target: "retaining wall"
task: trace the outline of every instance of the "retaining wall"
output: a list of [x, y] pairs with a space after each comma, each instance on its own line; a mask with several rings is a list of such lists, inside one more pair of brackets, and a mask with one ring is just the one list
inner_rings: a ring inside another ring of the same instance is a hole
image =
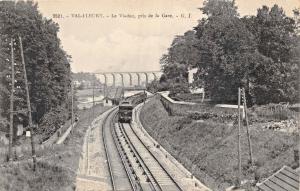
[[[229, 113], [227, 114], [232, 114], [237, 112], [237, 108], [235, 107], [227, 107], [230, 105], [226, 105], [226, 107], [222, 105], [213, 105], [206, 103], [196, 103], [180, 101], [176, 101], [170, 98], [166, 92], [162, 92], [164, 93], [159, 93], [156, 95], [160, 97], [159, 98], [164, 107], [169, 114], [170, 115], [180, 115], [182, 116], [190, 114], [188, 113], [199, 112], [207, 112], [211, 111], [215, 106], [218, 109], [214, 109], [214, 112], [220, 112], [224, 114]], [[240, 109], [243, 109], [242, 105]]]

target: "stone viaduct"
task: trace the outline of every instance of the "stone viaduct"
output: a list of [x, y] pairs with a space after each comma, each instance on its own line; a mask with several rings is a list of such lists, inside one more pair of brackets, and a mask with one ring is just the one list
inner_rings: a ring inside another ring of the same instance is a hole
[[137, 79], [137, 84], [134, 85], [141, 86], [141, 76], [144, 75], [145, 77], [145, 82], [146, 86], [149, 82], [150, 76], [151, 75], [155, 78], [153, 79], [158, 79], [161, 73], [161, 71], [141, 71], [139, 72], [97, 72], [93, 74], [98, 75], [100, 75], [104, 76], [104, 82], [106, 87], [108, 83], [108, 76], [112, 76], [113, 82], [112, 82], [113, 84], [111, 85], [116, 86], [116, 78], [119, 76], [121, 80], [122, 87], [124, 87], [124, 75], [128, 75], [129, 77], [129, 85], [132, 86], [133, 86], [133, 75], [136, 75]]

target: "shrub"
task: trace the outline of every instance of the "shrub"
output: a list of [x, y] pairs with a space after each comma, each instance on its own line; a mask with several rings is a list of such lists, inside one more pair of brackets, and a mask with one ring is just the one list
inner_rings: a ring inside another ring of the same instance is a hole
[[252, 107], [250, 111], [250, 115], [254, 116], [256, 115], [255, 119], [256, 118], [263, 118], [271, 120], [285, 120], [293, 118], [296, 119], [297, 117], [297, 112], [290, 110], [287, 106], [289, 105], [285, 104], [267, 104], [269, 105], [258, 106], [256, 105]]
[[170, 80], [170, 92], [169, 96], [172, 97], [176, 96], [177, 94], [184, 93], [190, 93], [189, 87], [187, 81], [183, 78], [178, 77], [178, 78]]
[[184, 101], [198, 103], [202, 103], [202, 94], [198, 94], [184, 93], [180, 93], [176, 95], [173, 99], [181, 100]]
[[231, 114], [227, 113], [219, 112], [218, 113], [213, 111], [205, 111], [203, 112], [190, 112], [188, 115], [189, 118], [195, 120], [201, 120], [214, 119], [218, 121], [224, 122], [233, 121], [237, 119], [237, 114]]
[[38, 129], [36, 130], [38, 134], [42, 134], [43, 140], [48, 138], [49, 137], [58, 129], [59, 129], [62, 124], [64, 124], [67, 118], [68, 113], [65, 108], [61, 107], [53, 109], [52, 110], [43, 116], [43, 118], [42, 118]]
[[177, 125], [178, 123], [178, 127], [175, 128], [178, 130], [180, 130], [187, 126], [188, 124], [192, 123], [192, 119], [188, 117], [184, 117], [180, 119], [179, 118]]

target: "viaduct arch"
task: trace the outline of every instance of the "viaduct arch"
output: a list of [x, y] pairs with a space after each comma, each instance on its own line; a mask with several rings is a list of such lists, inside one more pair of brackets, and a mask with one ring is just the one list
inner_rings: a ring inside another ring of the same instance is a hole
[[119, 75], [120, 76], [121, 82], [122, 87], [125, 87], [124, 74], [128, 75], [129, 77], [129, 84], [130, 86], [134, 85], [133, 82], [133, 78], [132, 74], [135, 74], [137, 77], [137, 84], [135, 84], [139, 87], [141, 87], [142, 80], [141, 78], [141, 74], [144, 74], [145, 76], [145, 88], [149, 82], [150, 76], [151, 75], [154, 77], [152, 78], [157, 80], [159, 74], [160, 76], [161, 72], [162, 71], [141, 71], [139, 72], [103, 72], [93, 73], [96, 75], [100, 75], [104, 76], [104, 80], [105, 88], [107, 88], [108, 84], [108, 77], [109, 75], [112, 76], [112, 86], [116, 87], [116, 83], [117, 75]]

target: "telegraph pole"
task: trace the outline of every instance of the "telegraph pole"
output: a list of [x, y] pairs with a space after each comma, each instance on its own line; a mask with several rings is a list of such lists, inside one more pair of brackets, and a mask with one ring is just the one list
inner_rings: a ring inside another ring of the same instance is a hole
[[241, 97], [241, 90], [242, 89], [238, 88], [238, 186], [242, 185], [241, 184], [241, 148], [240, 144], [241, 136], [241, 117], [240, 113]]
[[94, 120], [94, 116], [95, 118], [94, 113], [95, 99], [94, 100], [95, 96], [95, 91], [94, 93], [95, 89], [94, 91], [95, 87], [95, 80], [93, 80], [93, 99], [92, 112], [92, 120]]
[[71, 81], [71, 125], [73, 130], [74, 116], [74, 94], [73, 96], [74, 92], [73, 81]]
[[253, 161], [252, 146], [250, 136], [249, 127], [249, 123], [247, 113], [247, 105], [245, 93], [245, 89], [243, 87], [243, 103], [245, 115], [247, 133], [248, 142], [249, 150], [250, 159], [251, 165], [253, 165]]
[[30, 133], [31, 143], [32, 151], [33, 167], [34, 172], [36, 168], [36, 157], [34, 141], [33, 132], [33, 128], [32, 117], [31, 108], [29, 92], [27, 76], [25, 63], [23, 51], [22, 40], [20, 36], [19, 35], [19, 40], [20, 46], [21, 56], [23, 68], [25, 84], [26, 91], [26, 95], [28, 112], [29, 124]]
[[13, 135], [13, 127], [14, 109], [14, 93], [15, 79], [14, 62], [14, 57], [13, 44], [13, 40], [11, 37], [10, 47], [11, 45], [11, 87], [10, 104], [10, 118], [9, 135], [9, 146], [8, 157], [8, 161], [11, 161], [12, 159], [12, 153]]

